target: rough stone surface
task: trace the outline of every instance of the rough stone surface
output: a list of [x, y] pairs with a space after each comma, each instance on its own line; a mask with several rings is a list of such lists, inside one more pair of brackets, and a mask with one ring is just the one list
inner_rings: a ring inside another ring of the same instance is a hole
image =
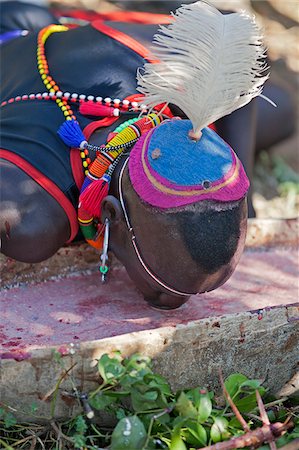
[[31, 284], [5, 290], [0, 294], [2, 321], [0, 332], [0, 355], [4, 358], [14, 358], [18, 360], [30, 357], [31, 351], [37, 348], [102, 339], [118, 335], [169, 326], [173, 327], [186, 324], [194, 320], [274, 306], [291, 304], [298, 301], [298, 252], [296, 248], [284, 248], [250, 249], [245, 251], [235, 272], [228, 282], [216, 290], [208, 293], [192, 296], [187, 303], [177, 310], [167, 311], [150, 308], [135, 288], [122, 266], [116, 266], [112, 269], [109, 282], [102, 286], [98, 272], [47, 281], [43, 283]]
[[222, 369], [224, 377], [233, 372], [241, 372], [250, 377], [267, 378], [267, 384], [272, 392], [279, 390], [298, 371], [299, 325], [299, 305], [268, 308], [258, 312], [246, 312], [218, 317], [211, 317], [171, 327], [164, 327], [111, 337], [96, 341], [82, 343], [76, 346], [55, 347], [64, 355], [59, 364], [55, 362], [51, 348], [33, 350], [30, 359], [17, 362], [11, 359], [3, 360], [1, 370], [2, 402], [16, 408], [18, 417], [30, 419], [29, 409], [33, 401], [38, 408], [37, 416], [44, 418], [50, 416], [54, 387], [64, 371], [73, 367], [69, 374], [61, 383], [54, 415], [58, 418], [68, 418], [77, 406], [63, 395], [63, 391], [71, 389], [70, 375], [80, 391], [88, 391], [96, 387], [97, 375], [95, 368], [96, 360], [104, 353], [119, 349], [125, 355], [129, 355], [136, 351], [153, 358], [156, 370], [168, 378], [174, 389], [190, 387], [198, 385], [218, 390], [218, 370]]

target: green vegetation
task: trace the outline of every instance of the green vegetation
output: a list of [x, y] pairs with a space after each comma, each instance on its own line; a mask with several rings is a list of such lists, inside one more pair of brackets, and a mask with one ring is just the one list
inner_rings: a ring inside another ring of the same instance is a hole
[[294, 218], [298, 216], [299, 200], [299, 175], [281, 156], [273, 155], [268, 152], [264, 151], [260, 153], [255, 165], [253, 185], [254, 193], [254, 203], [259, 217], [286, 218]]
[[[7, 405], [0, 408], [0, 449], [44, 449], [48, 450], [73, 449], [147, 450], [160, 449], [181, 450], [203, 448], [223, 441], [224, 449], [238, 448], [243, 442], [243, 447], [250, 448], [250, 444], [254, 442], [263, 450], [270, 448], [265, 442], [270, 439], [279, 448], [299, 438], [299, 413], [298, 398], [273, 399], [268, 395], [260, 380], [250, 380], [244, 375], [237, 373], [231, 375], [223, 382], [220, 373], [223, 395], [219, 397], [202, 387], [187, 389], [173, 393], [169, 384], [163, 377], [152, 371], [150, 358], [136, 354], [124, 359], [118, 351], [109, 356], [105, 354], [98, 360], [97, 369], [101, 378], [101, 384], [93, 391], [88, 394], [79, 392], [73, 381], [74, 392], [62, 394], [75, 398], [82, 412], [67, 422], [61, 423], [53, 419], [57, 396], [61, 394], [63, 380], [67, 377], [71, 377], [71, 368], [67, 369], [63, 367], [63, 359], [55, 352], [56, 361], [60, 362], [63, 371], [50, 394], [52, 418], [41, 423], [18, 424]], [[105, 428], [101, 419], [103, 412], [108, 414], [114, 426]], [[37, 417], [38, 412], [36, 406], [32, 404], [32, 416]], [[257, 434], [259, 440], [255, 441]]]

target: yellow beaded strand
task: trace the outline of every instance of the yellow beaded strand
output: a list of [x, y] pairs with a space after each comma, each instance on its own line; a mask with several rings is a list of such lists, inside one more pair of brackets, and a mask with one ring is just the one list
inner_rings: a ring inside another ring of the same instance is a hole
[[[49, 98], [53, 98], [56, 102], [57, 106], [61, 109], [66, 121], [77, 120], [75, 115], [71, 108], [66, 99], [61, 99], [62, 93], [58, 85], [54, 79], [50, 76], [48, 62], [46, 57], [45, 48], [45, 44], [47, 40], [53, 33], [62, 32], [68, 31], [68, 27], [60, 25], [51, 25], [44, 28], [39, 32], [37, 42], [37, 66], [41, 79], [49, 93]], [[91, 161], [88, 150], [83, 150], [80, 154], [85, 175], [87, 174], [87, 169]]]

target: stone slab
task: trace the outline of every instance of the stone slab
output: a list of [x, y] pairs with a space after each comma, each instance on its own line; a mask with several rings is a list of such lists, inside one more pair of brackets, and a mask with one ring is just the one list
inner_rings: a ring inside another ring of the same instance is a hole
[[2, 291], [0, 297], [2, 322], [0, 332], [0, 355], [4, 358], [13, 358], [17, 359], [28, 358], [33, 349], [51, 346], [102, 339], [122, 334], [154, 329], [166, 326], [176, 326], [207, 317], [214, 317], [251, 310], [257, 310], [273, 306], [293, 304], [298, 301], [298, 252], [296, 248], [284, 248], [254, 249], [245, 251], [235, 272], [228, 282], [216, 290], [208, 293], [192, 296], [188, 302], [179, 309], [171, 311], [158, 310], [147, 305], [130, 280], [122, 266], [118, 265], [112, 269], [109, 282], [103, 285], [98, 272], [27, 285]]
[[[97, 359], [104, 353], [120, 350], [125, 357], [137, 351], [153, 358], [154, 368], [168, 379], [174, 389], [200, 386], [219, 391], [219, 368], [225, 377], [234, 372], [240, 372], [250, 377], [265, 379], [270, 391], [276, 393], [298, 372], [299, 350], [299, 305], [289, 305], [253, 311], [195, 320], [170, 326], [166, 326], [123, 334], [94, 341], [79, 342], [74, 345], [59, 346], [57, 349], [63, 356], [59, 364], [53, 358], [53, 347], [47, 347], [32, 350], [30, 358], [17, 361], [10, 359], [2, 359], [1, 374], [1, 402], [15, 409], [14, 413], [21, 419], [39, 421], [50, 417], [54, 387], [65, 371], [69, 370], [68, 376], [64, 378], [60, 386], [53, 417], [66, 419], [75, 412], [77, 404], [64, 395], [64, 391], [71, 391], [73, 382], [82, 393], [96, 388], [99, 381], [95, 368]], [[32, 403], [38, 408], [36, 413], [38, 417], [32, 418], [30, 411]]]

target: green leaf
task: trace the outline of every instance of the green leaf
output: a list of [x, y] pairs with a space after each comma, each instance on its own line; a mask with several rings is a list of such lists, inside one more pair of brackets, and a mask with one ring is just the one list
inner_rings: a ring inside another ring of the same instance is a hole
[[261, 385], [261, 381], [259, 380], [250, 380], [248, 379], [239, 386], [239, 388], [240, 392], [251, 393], [256, 391]]
[[147, 400], [151, 401], [155, 401], [158, 397], [158, 392], [155, 390], [150, 390], [146, 392], [143, 395], [143, 397]]
[[179, 412], [181, 416], [186, 417], [197, 418], [197, 411], [194, 405], [184, 392], [181, 392], [176, 404], [175, 409]]
[[235, 394], [239, 391], [240, 385], [249, 379], [244, 375], [239, 373], [235, 373], [233, 374], [232, 374], [226, 379], [224, 383], [227, 390], [232, 399], [233, 398]]
[[135, 412], [139, 412], [144, 411], [155, 409], [166, 408], [168, 405], [161, 393], [155, 389], [149, 387], [140, 383], [135, 385], [131, 389], [131, 398], [132, 406]]
[[113, 358], [106, 354], [102, 355], [100, 359], [97, 364], [98, 370], [104, 382], [108, 384], [115, 384], [120, 377], [125, 373], [125, 369], [122, 364], [120, 354], [115, 352], [115, 357]]
[[179, 429], [183, 427], [185, 425], [189, 418], [187, 417], [177, 416], [173, 421], [172, 425], [174, 429]]
[[143, 424], [140, 419], [136, 416], [129, 416], [131, 417], [126, 417], [120, 420], [114, 430], [111, 437], [111, 450], [141, 450], [146, 441], [147, 435], [146, 431]]
[[15, 417], [14, 417], [12, 413], [9, 412], [4, 415], [4, 426], [5, 428], [9, 428], [15, 425], [16, 425], [17, 421]]
[[80, 415], [76, 418], [75, 423], [75, 428], [76, 432], [81, 434], [83, 435], [87, 430], [87, 425], [85, 420], [83, 416], [81, 415]]
[[128, 357], [124, 360], [124, 364], [127, 369], [132, 369], [141, 370], [146, 368], [147, 369], [151, 370], [150, 365], [151, 367], [151, 360], [149, 357], [141, 355], [137, 353], [132, 355], [129, 359]]
[[149, 375], [155, 377], [150, 367], [151, 359], [137, 354], [130, 357], [131, 358], [124, 360], [124, 364], [126, 372], [124, 376], [121, 378], [120, 383], [121, 386], [128, 389], [136, 383], [142, 382], [148, 385], [148, 381], [144, 378]]
[[86, 443], [86, 439], [83, 435], [79, 434], [74, 434], [72, 438], [74, 443], [74, 448], [78, 448], [79, 449], [83, 448], [83, 445], [84, 447]]
[[171, 438], [170, 446], [169, 449], [172, 450], [187, 450], [187, 448], [183, 440], [180, 435], [180, 433], [181, 432], [178, 431], [174, 432]]
[[229, 427], [232, 428], [239, 430], [243, 430], [243, 428], [241, 424], [236, 417], [233, 417], [229, 422]]
[[274, 423], [276, 421], [276, 417], [274, 412], [273, 410], [269, 410], [267, 411], [267, 415], [268, 417], [270, 422]]
[[125, 360], [124, 363], [125, 368], [128, 373], [132, 373], [133, 376], [135, 372], [139, 373], [142, 373], [143, 377], [146, 374], [151, 373], [152, 375], [151, 362], [150, 358], [137, 354], [133, 354], [130, 358]]
[[[234, 399], [235, 406], [236, 405], [240, 412], [247, 413], [251, 411], [257, 407], [257, 401], [255, 392], [242, 398], [238, 397]], [[263, 396], [266, 390], [262, 387], [261, 386], [258, 390], [261, 396]]]
[[230, 434], [228, 430], [228, 421], [224, 417], [218, 416], [219, 417], [215, 417], [214, 422], [211, 428], [210, 434], [211, 440], [215, 443], [225, 440], [230, 436]]
[[199, 400], [197, 408], [198, 408], [198, 420], [200, 423], [204, 423], [208, 418], [211, 414], [212, 410], [212, 403], [208, 393], [204, 394], [200, 393]]
[[143, 382], [143, 380], [145, 373], [140, 371], [136, 371], [135, 369], [127, 373], [121, 378], [119, 383], [121, 387], [127, 390], [130, 390], [131, 386], [132, 386], [136, 383]]
[[207, 433], [205, 429], [201, 424], [189, 421], [184, 425], [184, 428], [181, 433], [185, 439], [187, 443], [192, 445], [196, 447], [201, 446], [206, 446], [207, 442]]
[[94, 396], [90, 398], [89, 402], [91, 406], [92, 407], [97, 410], [104, 410], [108, 405], [109, 407], [112, 403], [116, 403], [117, 402], [117, 398], [108, 394], [105, 394], [101, 392], [100, 392]]
[[189, 400], [194, 404], [197, 410], [197, 421], [201, 423], [204, 423], [208, 418], [211, 414], [212, 410], [212, 405], [211, 396], [209, 392], [204, 389], [195, 388], [186, 392], [186, 395]]
[[257, 405], [256, 396], [255, 392], [257, 389], [262, 397], [266, 391], [264, 387], [261, 386], [261, 380], [249, 380], [246, 376], [236, 373], [229, 376], [225, 381], [225, 386], [227, 390], [240, 412], [249, 412], [253, 410]]
[[122, 418], [126, 417], [125, 410], [123, 408], [119, 408], [118, 410], [117, 408], [116, 414], [116, 418], [119, 420], [124, 419]]
[[150, 387], [154, 387], [158, 389], [166, 396], [172, 396], [172, 392], [169, 384], [164, 377], [163, 377], [159, 375], [150, 373], [151, 374], [146, 374], [144, 377], [144, 382], [148, 384]]
[[164, 414], [160, 416], [155, 419], [157, 423], [164, 425], [165, 424], [169, 423], [171, 419], [169, 414], [167, 413]]

